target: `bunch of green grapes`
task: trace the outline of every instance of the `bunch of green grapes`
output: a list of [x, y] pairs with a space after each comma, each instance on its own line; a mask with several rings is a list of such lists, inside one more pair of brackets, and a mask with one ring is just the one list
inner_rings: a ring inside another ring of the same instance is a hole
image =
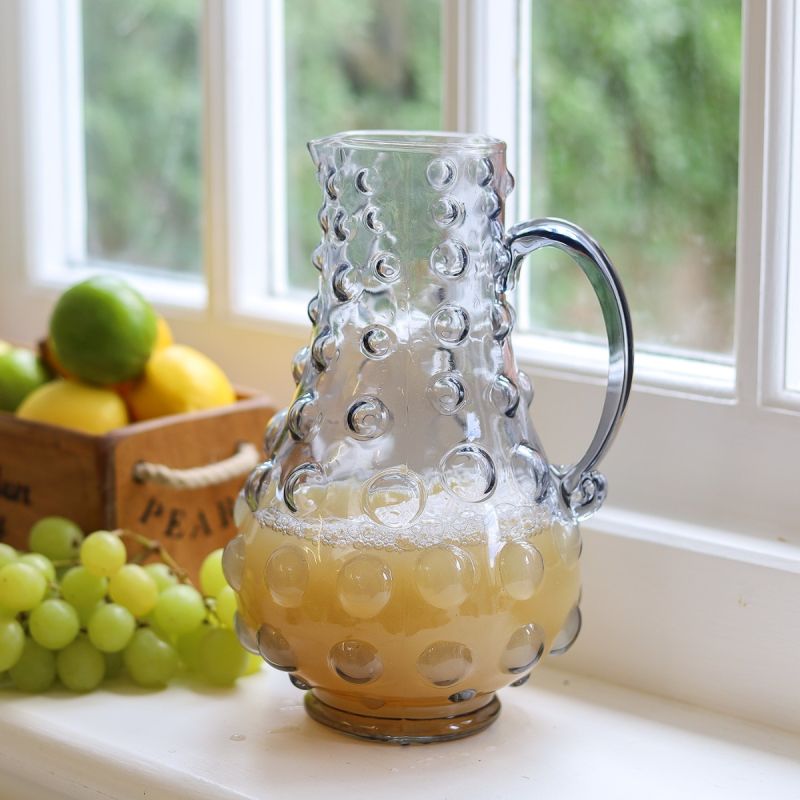
[[[69, 690], [83, 692], [97, 688], [105, 678], [115, 677], [124, 671], [135, 684], [153, 689], [165, 686], [183, 669], [215, 685], [228, 685], [261, 667], [261, 659], [244, 651], [233, 630], [236, 599], [222, 572], [222, 549], [210, 553], [201, 566], [199, 591], [157, 543], [128, 532], [97, 531], [86, 536], [76, 524], [62, 517], [46, 517], [35, 524], [29, 534], [29, 552], [23, 553], [0, 542], [0, 685], [8, 681], [20, 691], [44, 692], [58, 680]], [[123, 536], [130, 536], [163, 559], [143, 565], [129, 560]]]

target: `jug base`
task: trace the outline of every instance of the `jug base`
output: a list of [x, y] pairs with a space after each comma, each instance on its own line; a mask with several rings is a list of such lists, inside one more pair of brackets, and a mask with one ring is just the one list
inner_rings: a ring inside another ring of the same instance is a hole
[[434, 718], [401, 718], [364, 715], [337, 708], [324, 702], [310, 691], [305, 694], [305, 708], [311, 718], [338, 731], [360, 738], [396, 744], [422, 744], [459, 739], [478, 733], [491, 725], [499, 716], [501, 703], [494, 693], [484, 705], [467, 713]]

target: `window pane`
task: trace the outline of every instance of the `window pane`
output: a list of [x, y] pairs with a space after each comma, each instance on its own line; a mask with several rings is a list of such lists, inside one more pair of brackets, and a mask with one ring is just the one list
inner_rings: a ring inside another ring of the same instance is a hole
[[[587, 228], [605, 247], [622, 276], [633, 313], [637, 343], [656, 349], [687, 349], [723, 354], [732, 353], [737, 192], [741, 9], [738, 0], [597, 0], [589, 6], [580, 0], [532, 0], [532, 204], [534, 215], [564, 216]], [[530, 313], [531, 328], [583, 333], [603, 332], [591, 290], [574, 267], [567, 270], [557, 258], [542, 253], [531, 268]]]
[[123, 4], [104, 0], [82, 0], [84, 98], [86, 217], [87, 258], [186, 272], [201, 271], [200, 215], [201, 211], [201, 89], [198, 53], [200, 0], [129, 0]]
[[318, 275], [308, 260], [321, 235], [315, 218], [321, 201], [319, 187], [305, 144], [310, 139], [348, 129], [382, 128], [439, 129], [441, 122], [441, 92], [440, 3], [433, 0], [359, 0], [294, 0], [285, 4], [287, 113], [287, 163], [289, 283], [296, 288], [315, 287]]

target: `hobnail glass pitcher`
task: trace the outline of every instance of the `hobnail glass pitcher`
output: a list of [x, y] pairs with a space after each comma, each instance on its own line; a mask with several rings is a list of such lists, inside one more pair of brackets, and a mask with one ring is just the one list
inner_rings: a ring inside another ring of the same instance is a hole
[[[269, 422], [264, 441], [266, 459], [249, 477], [238, 505], [239, 534], [226, 548], [223, 567], [240, 600], [235, 624], [241, 641], [306, 692], [307, 713], [329, 726], [362, 737], [406, 743], [458, 738], [486, 728], [499, 714], [498, 688], [523, 685], [539, 661], [568, 649], [580, 631], [579, 521], [598, 509], [606, 495], [606, 482], [594, 468], [608, 447], [623, 412], [630, 388], [633, 356], [631, 324], [623, 290], [605, 253], [590, 237], [569, 222], [546, 218], [503, 229], [504, 199], [513, 186], [502, 141], [479, 135], [375, 131], [342, 133], [309, 143], [324, 198], [318, 217], [323, 237], [311, 260], [320, 273], [319, 290], [307, 309], [313, 326], [310, 344], [298, 352], [291, 366], [297, 387], [292, 403]], [[586, 454], [573, 466], [550, 466], [528, 415], [534, 391], [530, 378], [518, 369], [510, 343], [515, 314], [508, 298], [524, 255], [546, 245], [566, 250], [586, 273], [600, 300], [610, 347], [608, 390], [600, 424]]]

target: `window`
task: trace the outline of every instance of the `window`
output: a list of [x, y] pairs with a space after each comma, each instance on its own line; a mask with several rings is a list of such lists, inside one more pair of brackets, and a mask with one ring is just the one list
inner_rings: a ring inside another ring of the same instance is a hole
[[[319, 194], [303, 141], [324, 131], [359, 126], [481, 130], [506, 139], [517, 186], [506, 211], [509, 223], [542, 214], [564, 214], [596, 235], [620, 266], [636, 314], [637, 376], [625, 423], [604, 468], [610, 480], [609, 506], [589, 524], [598, 544], [586, 550], [615, 586], [637, 585], [634, 604], [607, 590], [584, 667], [666, 693], [676, 683], [643, 652], [626, 651], [619, 632], [643, 637], [642, 615], [670, 652], [719, 652], [728, 665], [718, 708], [777, 709], [776, 693], [795, 689], [773, 658], [769, 632], [791, 624], [789, 606], [768, 589], [797, 572], [796, 453], [800, 424], [800, 252], [793, 224], [800, 189], [798, 1], [599, 0], [589, 5], [573, 0], [272, 0], [136, 0], [122, 5], [97, 0], [0, 3], [0, 318], [5, 336], [31, 341], [40, 333], [57, 290], [99, 265], [124, 270], [168, 315], [179, 335], [225, 362], [235, 380], [265, 387], [281, 401], [291, 392], [290, 358], [310, 333], [303, 303], [315, 274], [308, 260], [316, 241]], [[585, 449], [601, 407], [606, 357], [593, 299], [574, 271], [543, 253], [523, 268], [515, 352], [536, 381], [535, 420], [553, 462], [572, 462]], [[742, 624], [731, 586], [765, 590], [747, 612], [752, 639], [744, 656], [724, 633]], [[710, 670], [695, 686], [675, 689], [681, 697], [714, 696], [717, 673]], [[662, 595], [638, 582], [642, 574], [658, 575]], [[770, 681], [751, 681], [749, 670], [773, 668]]]
[[199, 273], [202, 267], [200, 226], [202, 193], [201, 156], [202, 95], [199, 64], [200, 3], [195, 0], [135, 0], [120, 6], [100, 0], [83, 0], [82, 4], [66, 3], [63, 13], [79, 17], [81, 31], [70, 31], [83, 45], [76, 59], [82, 80], [77, 88], [74, 106], [65, 108], [69, 123], [75, 126], [76, 151], [70, 155], [68, 190], [69, 206], [76, 217], [76, 251], [71, 253], [74, 263], [107, 262], [186, 273]]
[[[531, 165], [526, 176], [533, 214], [565, 217], [586, 225], [609, 252], [623, 278], [633, 314], [639, 348], [713, 354], [729, 361], [733, 352], [738, 160], [741, 4], [736, 0], [715, 0], [700, 4], [686, 0], [656, 0], [643, 10], [638, 2], [600, 1], [587, 13], [586, 5], [572, 0], [534, 0], [531, 12]], [[587, 283], [569, 280], [577, 270], [545, 265], [530, 270], [530, 326], [535, 329], [603, 334], [597, 303]], [[552, 265], [554, 258], [544, 250], [539, 257]]]
[[[762, 27], [744, 25], [736, 0], [652, 0], [645, 15], [622, 3], [595, 4], [590, 15], [581, 4], [553, 0], [200, 3], [197, 0], [135, 0], [122, 8], [99, 0], [60, 0], [60, 14], [47, 14], [40, 3], [9, 3], [7, 31], [20, 30], [19, 44], [4, 49], [25, 90], [6, 101], [18, 109], [19, 129], [3, 151], [18, 154], [19, 193], [8, 190], [6, 230], [21, 230], [14, 268], [33, 299], [42, 296], [40, 317], [56, 287], [99, 265], [122, 268], [168, 306], [182, 308], [186, 325], [205, 317], [217, 326], [220, 348], [231, 330], [273, 325], [283, 336], [306, 337], [303, 307], [314, 273], [307, 263], [317, 235], [317, 186], [304, 148], [304, 139], [335, 127], [404, 125], [482, 129], [509, 139], [512, 167], [519, 185], [509, 205], [509, 218], [561, 213], [587, 226], [616, 257], [637, 315], [639, 407], [657, 406], [688, 431], [707, 414], [731, 422], [750, 405], [758, 416], [793, 409], [797, 359], [793, 316], [785, 313], [789, 272], [786, 254], [761, 265], [761, 244], [780, 240], [755, 223], [789, 219], [786, 195], [757, 183], [764, 165], [764, 103], [777, 120], [791, 105], [792, 79], [768, 80], [795, 42], [773, 28], [789, 12], [745, 9]], [[559, 387], [553, 410], [574, 403], [577, 434], [551, 421], [544, 391], [539, 413], [555, 429], [555, 459], [567, 461], [588, 434], [597, 400], [590, 391], [578, 402], [573, 381], [603, 375], [602, 348], [584, 337], [597, 331], [595, 303], [571, 270], [524, 266], [516, 349]], [[758, 512], [678, 476], [693, 472], [657, 445], [653, 479], [647, 484], [625, 455], [633, 410], [610, 468], [624, 475], [615, 495], [622, 506], [673, 518], [672, 496], [681, 495], [679, 517], [763, 535]], [[730, 462], [689, 432], [691, 463], [710, 476], [724, 473]], [[792, 150], [769, 127], [768, 158]], [[763, 218], [762, 199], [777, 208]], [[575, 347], [566, 334], [584, 334]]]
[[[791, 155], [790, 171], [787, 182], [785, 161], [775, 165], [780, 172], [773, 179], [777, 187], [783, 190], [783, 201], [789, 205], [791, 215], [788, 219], [780, 217], [775, 221], [776, 262], [774, 272], [767, 277], [765, 301], [771, 313], [771, 325], [766, 328], [764, 346], [764, 366], [769, 372], [764, 377], [767, 398], [773, 401], [796, 408], [800, 407], [800, 239], [796, 233], [800, 194], [800, 105], [796, 102], [780, 120], [782, 130], [776, 133], [775, 150], [779, 153], [788, 151]], [[800, 86], [800, 65], [796, 58], [789, 69], [788, 63], [783, 74], [785, 80], [790, 74], [793, 88]], [[794, 42], [800, 35], [800, 18], [794, 14]], [[788, 227], [788, 235], [783, 236]]]

